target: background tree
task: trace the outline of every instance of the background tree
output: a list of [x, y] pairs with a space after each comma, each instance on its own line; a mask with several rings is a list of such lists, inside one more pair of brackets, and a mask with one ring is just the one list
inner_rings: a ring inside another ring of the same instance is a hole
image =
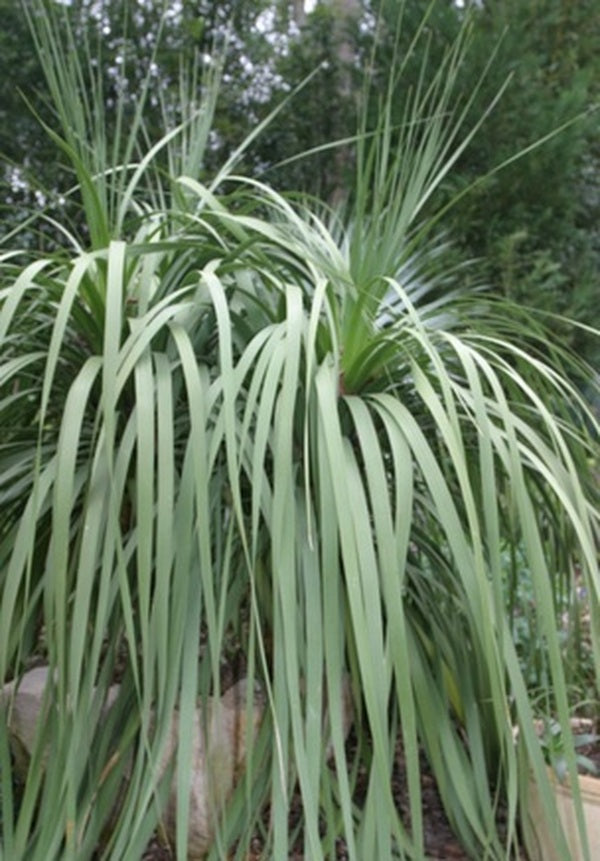
[[[431, 70], [456, 35], [466, 10], [447, 0], [387, 0], [357, 3], [321, 2], [307, 15], [303, 3], [271, 3], [261, 0], [246, 3], [185, 0], [161, 22], [162, 1], [140, 4], [76, 0], [63, 10], [79, 33], [102, 43], [102, 62], [107, 71], [106, 107], [109, 125], [117, 87], [126, 87], [133, 116], [145, 71], [151, 67], [153, 83], [144, 117], [149, 139], [162, 123], [165, 110], [173, 127], [179, 122], [178, 68], [182, 59], [195, 53], [209, 66], [217, 45], [229, 44], [221, 91], [205, 160], [207, 174], [233, 151], [257, 124], [285, 104], [263, 134], [246, 151], [244, 168], [277, 184], [279, 188], [301, 190], [331, 201], [343, 185], [351, 196], [354, 179], [349, 146], [342, 150], [328, 145], [357, 133], [357, 106], [365, 97], [365, 76], [374, 118], [394, 51], [404, 52], [402, 83], [395, 93], [394, 122], [401, 124], [407, 101], [420, 83], [425, 54]], [[446, 189], [449, 200], [489, 172], [444, 219], [444, 227], [453, 238], [455, 259], [480, 261], [467, 277], [539, 309], [597, 324], [597, 273], [600, 267], [600, 151], [597, 112], [568, 125], [598, 102], [600, 74], [600, 26], [592, 1], [543, 0], [527, 5], [516, 0], [490, 0], [472, 6], [472, 44], [460, 73], [465, 98], [481, 83], [471, 109], [479, 117], [511, 75], [511, 80], [502, 98], [466, 152]], [[3, 22], [0, 57], [1, 112], [0, 151], [5, 157], [4, 198], [9, 207], [1, 232], [8, 233], [20, 201], [23, 215], [46, 204], [65, 209], [65, 201], [55, 195], [61, 166], [21, 93], [46, 120], [52, 116], [38, 95], [41, 73], [20, 5], [0, 0]], [[546, 136], [549, 140], [495, 174], [493, 169]], [[582, 330], [572, 335], [576, 348], [596, 359]], [[424, 39], [411, 44], [425, 12]], [[286, 103], [291, 90], [309, 77], [308, 83]], [[482, 76], [493, 52], [496, 56], [482, 83]], [[48, 242], [37, 234], [31, 242]], [[551, 134], [567, 123], [561, 134]]]
[[[542, 0], [532, 5], [513, 0], [489, 0], [466, 10], [444, 0], [438, 2], [386, 0], [382, 3], [364, 3], [354, 30], [346, 29], [343, 57], [335, 50], [344, 4], [319, 3], [277, 67], [284, 81], [297, 81], [320, 63], [325, 67], [282, 114], [263, 140], [258, 163], [278, 162], [295, 151], [317, 150], [310, 158], [285, 164], [277, 172], [278, 182], [329, 196], [335, 184], [335, 150], [319, 150], [319, 144], [352, 136], [356, 130], [356, 104], [369, 68], [371, 115], [376, 118], [393, 53], [403, 54], [402, 86], [395, 93], [394, 119], [400, 127], [408, 102], [418, 87], [426, 87], [434, 68], [457, 35], [465, 14], [472, 13], [471, 46], [459, 74], [465, 101], [478, 85], [470, 110], [472, 117], [480, 117], [507, 83], [504, 93], [465, 153], [445, 188], [449, 200], [470, 189], [445, 217], [443, 226], [452, 238], [456, 259], [478, 261], [464, 276], [536, 309], [598, 326], [600, 319], [596, 297], [600, 267], [600, 172], [599, 113], [595, 110], [600, 97], [600, 22], [589, 1], [575, 4], [562, 0]], [[598, 360], [593, 343], [582, 329], [571, 329], [556, 319], [553, 325], [593, 362]], [[348, 76], [348, 40], [354, 40], [354, 67]], [[353, 82], [353, 92], [340, 98], [341, 80]], [[425, 38], [413, 44], [414, 34], [421, 25]], [[352, 176], [346, 165], [345, 178], [351, 195]], [[430, 59], [424, 73], [424, 56]]]
[[[465, 71], [465, 82], [476, 79], [494, 45], [499, 43], [498, 53], [474, 109], [479, 111], [507, 74], [513, 77], [502, 99], [467, 153], [456, 185], [466, 184], [581, 115], [585, 116], [481, 184], [466, 197], [454, 216], [454, 233], [467, 254], [483, 258], [487, 281], [521, 303], [598, 324], [597, 286], [600, 267], [600, 234], [598, 230], [600, 169], [599, 114], [592, 110], [600, 97], [600, 25], [591, 2], [572, 3], [561, 0], [543, 0], [532, 5], [506, 0], [485, 3], [474, 17], [473, 49]], [[586, 339], [576, 335], [576, 346], [586, 347]]]

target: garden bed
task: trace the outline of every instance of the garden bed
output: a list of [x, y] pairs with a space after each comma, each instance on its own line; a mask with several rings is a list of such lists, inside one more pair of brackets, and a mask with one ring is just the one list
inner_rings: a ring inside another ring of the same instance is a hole
[[[469, 861], [469, 857], [453, 832], [445, 812], [435, 779], [428, 765], [425, 755], [421, 753], [420, 761], [421, 771], [421, 785], [426, 861]], [[410, 820], [408, 787], [405, 777], [406, 771], [401, 741], [399, 737], [396, 749], [396, 754], [392, 778], [394, 800], [404, 823], [408, 825]], [[149, 845], [141, 861], [170, 861], [176, 857], [156, 836]], [[261, 839], [257, 835], [253, 840], [250, 852], [245, 861], [261, 861], [265, 858]], [[345, 843], [341, 838], [336, 845], [336, 861], [346, 861], [349, 857]], [[296, 823], [301, 813], [301, 802], [299, 796], [292, 800], [292, 810], [290, 816]], [[366, 775], [360, 774], [356, 789], [357, 800], [366, 793]], [[289, 856], [289, 861], [300, 861], [304, 857], [298, 849]], [[502, 833], [504, 811], [500, 809], [499, 829]], [[352, 733], [347, 743], [351, 749], [356, 744]], [[516, 861], [526, 861], [526, 855], [522, 853]]]

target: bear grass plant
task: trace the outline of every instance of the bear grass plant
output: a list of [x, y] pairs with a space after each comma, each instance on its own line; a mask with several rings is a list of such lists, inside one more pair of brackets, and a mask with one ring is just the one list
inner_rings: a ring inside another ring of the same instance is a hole
[[[50, 220], [56, 247], [42, 256], [11, 237], [2, 254], [0, 274], [0, 673], [6, 682], [40, 659], [51, 667], [44, 714], [23, 786], [16, 784], [9, 744], [9, 706], [0, 723], [0, 795], [3, 857], [40, 859], [139, 858], [159, 823], [167, 785], [158, 770], [174, 709], [179, 711], [180, 741], [173, 768], [178, 786], [175, 857], [186, 858], [193, 721], [196, 703], [221, 691], [221, 659], [236, 642], [249, 677], [262, 684], [268, 704], [263, 729], [230, 805], [220, 818], [211, 858], [244, 857], [258, 834], [266, 857], [286, 859], [294, 847], [309, 859], [332, 857], [341, 838], [351, 859], [425, 858], [419, 751], [424, 749], [452, 825], [472, 858], [506, 858], [518, 847], [519, 765], [513, 740], [515, 723], [549, 811], [553, 804], [533, 723], [534, 707], [511, 634], [502, 565], [507, 543], [518, 545], [531, 581], [539, 633], [546, 646], [548, 689], [559, 723], [569, 727], [569, 682], [554, 605], [555, 590], [576, 570], [590, 597], [592, 652], [598, 669], [598, 508], [587, 465], [597, 446], [598, 423], [571, 380], [591, 377], [584, 365], [549, 339], [533, 314], [485, 294], [465, 294], [430, 227], [439, 219], [432, 196], [472, 136], [452, 89], [465, 41], [453, 47], [433, 83], [411, 94], [402, 130], [390, 129], [388, 103], [375, 136], [358, 136], [357, 185], [343, 214], [288, 200], [267, 185], [235, 173], [242, 149], [211, 179], [201, 169], [220, 72], [217, 63], [203, 76], [201, 105], [182, 87], [182, 124], [148, 145], [142, 118], [149, 81], [131, 118], [123, 95], [107, 119], [96, 64], [77, 52], [73, 32], [42, 3], [33, 5], [32, 22], [58, 121], [49, 132], [78, 177], [68, 193], [74, 222]], [[411, 825], [396, 810], [390, 779], [399, 738], [403, 748]], [[347, 680], [352, 693], [355, 745], [345, 745], [343, 690]], [[107, 719], [101, 712], [109, 687], [118, 678], [122, 687]], [[565, 738], [565, 757], [572, 775], [576, 769], [573, 744]], [[293, 798], [301, 822], [289, 816]]]

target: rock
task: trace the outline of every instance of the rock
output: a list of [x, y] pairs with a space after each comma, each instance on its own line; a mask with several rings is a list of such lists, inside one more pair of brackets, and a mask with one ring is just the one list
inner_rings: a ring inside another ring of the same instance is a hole
[[[265, 696], [256, 684], [250, 692], [248, 680], [242, 679], [218, 699], [208, 698], [205, 714], [202, 707], [197, 707], [193, 720], [193, 737], [187, 858], [191, 861], [202, 859], [209, 850], [214, 838], [219, 819], [242, 773], [246, 761], [247, 743], [255, 740], [265, 709]], [[11, 681], [0, 690], [0, 706], [8, 707], [9, 727], [18, 772], [24, 779], [34, 747], [37, 726], [44, 704], [44, 696], [48, 678], [48, 667], [39, 667], [28, 672], [16, 683]], [[177, 800], [177, 777], [174, 772], [163, 817], [163, 829], [169, 843], [175, 844]], [[179, 713], [175, 710], [159, 769], [159, 776], [164, 775], [171, 763], [175, 764], [179, 739]], [[352, 705], [349, 681], [345, 677], [342, 688], [342, 714], [344, 734], [348, 732], [352, 719]], [[108, 711], [118, 695], [120, 685], [113, 685], [109, 690], [104, 710]], [[127, 775], [117, 797], [122, 798], [127, 782]], [[327, 748], [327, 757], [332, 755], [331, 742]], [[323, 706], [323, 715], [327, 714], [326, 697]]]
[[[194, 717], [194, 724], [188, 841], [188, 861], [204, 858], [212, 843], [219, 818], [241, 775], [246, 760], [247, 742], [255, 739], [264, 711], [265, 703], [264, 696], [258, 688], [253, 688], [251, 709], [247, 709], [248, 685], [247, 680], [241, 680], [231, 688], [218, 700], [211, 698], [207, 704], [208, 713], [205, 717], [199, 708]], [[176, 775], [174, 775], [165, 813], [164, 824], [166, 835], [171, 843], [175, 841], [176, 810]], [[176, 712], [162, 766], [163, 772], [176, 754], [179, 732], [179, 718]], [[247, 726], [249, 716], [252, 726]]]
[[8, 708], [8, 727], [13, 745], [18, 776], [24, 779], [28, 766], [28, 760], [33, 751], [38, 721], [42, 710], [43, 699], [48, 677], [48, 667], [42, 666], [28, 671], [17, 684], [15, 680], [4, 685], [0, 694], [0, 706]]
[[[0, 691], [0, 708], [8, 709], [8, 725], [17, 773], [21, 779], [25, 779], [30, 758], [33, 752], [38, 722], [42, 713], [49, 670], [48, 666], [39, 666], [28, 671], [18, 680], [14, 680], [4, 685]], [[114, 685], [109, 688], [103, 710], [104, 715], [116, 701], [120, 685]], [[47, 759], [47, 751], [42, 761]]]
[[[264, 712], [265, 698], [256, 686], [253, 691], [251, 709], [247, 711], [248, 683], [242, 679], [219, 699], [209, 698], [206, 706], [207, 714], [200, 708], [195, 709], [191, 775], [188, 861], [204, 858], [215, 836], [216, 825], [242, 771], [246, 757], [246, 739], [254, 740]], [[0, 706], [8, 708], [8, 725], [17, 773], [25, 780], [30, 758], [33, 752], [37, 728], [43, 709], [45, 691], [48, 679], [48, 667], [39, 667], [26, 672], [20, 680], [7, 683], [0, 691]], [[174, 773], [163, 821], [166, 838], [174, 844], [177, 802], [176, 785], [177, 779]], [[163, 775], [176, 755], [179, 738], [179, 712], [175, 712], [158, 774]], [[114, 685], [109, 690], [105, 710], [109, 709], [118, 695], [120, 685]], [[252, 724], [248, 728], [248, 716]]]

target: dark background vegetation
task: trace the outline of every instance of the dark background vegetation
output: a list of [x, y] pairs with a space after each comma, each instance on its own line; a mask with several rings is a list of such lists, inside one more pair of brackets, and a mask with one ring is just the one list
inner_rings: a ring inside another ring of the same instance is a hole
[[[455, 37], [465, 10], [448, 1], [321, 2], [306, 16], [298, 3], [184, 1], [167, 5], [172, 10], [160, 25], [164, 3], [75, 0], [64, 9], [77, 33], [89, 39], [93, 53], [99, 45], [109, 84], [106, 99], [108, 118], [118, 87], [126, 87], [135, 110], [136, 92], [151, 62], [156, 86], [145, 114], [149, 139], [161, 128], [161, 101], [177, 117], [179, 64], [196, 51], [205, 62], [225, 47], [222, 89], [210, 149], [215, 166], [315, 68], [318, 72], [280, 111], [246, 154], [244, 168], [284, 189], [302, 190], [335, 201], [338, 187], [351, 188], [351, 159], [331, 149], [317, 150], [328, 141], [355, 136], [359, 109], [368, 98], [374, 117], [394, 49], [405, 53], [406, 69], [395, 94], [398, 122], [421, 73], [426, 44], [433, 60], [426, 75]], [[491, 55], [496, 54], [471, 107], [472, 118], [479, 117], [510, 75], [509, 86], [447, 182], [448, 200], [487, 174], [447, 214], [443, 226], [452, 239], [455, 259], [478, 261], [464, 277], [542, 310], [598, 326], [597, 282], [600, 269], [600, 115], [594, 109], [600, 97], [600, 22], [593, 0], [536, 0], [488, 0], [476, 6], [471, 47], [461, 73], [465, 99], [480, 82]], [[20, 2], [0, 0], [0, 152], [3, 157], [3, 234], [32, 210], [69, 208], [61, 194], [70, 184], [50, 139], [40, 127], [39, 117], [52, 123], [52, 115], [41, 94], [46, 87]], [[575, 347], [593, 362], [597, 359], [583, 330], [569, 334]], [[493, 169], [566, 124], [565, 129], [497, 173]], [[410, 41], [426, 10], [428, 38], [409, 54]], [[42, 246], [52, 241], [51, 228], [46, 235], [32, 234], [29, 240]], [[317, 152], [298, 160], [287, 160], [316, 147]]]

